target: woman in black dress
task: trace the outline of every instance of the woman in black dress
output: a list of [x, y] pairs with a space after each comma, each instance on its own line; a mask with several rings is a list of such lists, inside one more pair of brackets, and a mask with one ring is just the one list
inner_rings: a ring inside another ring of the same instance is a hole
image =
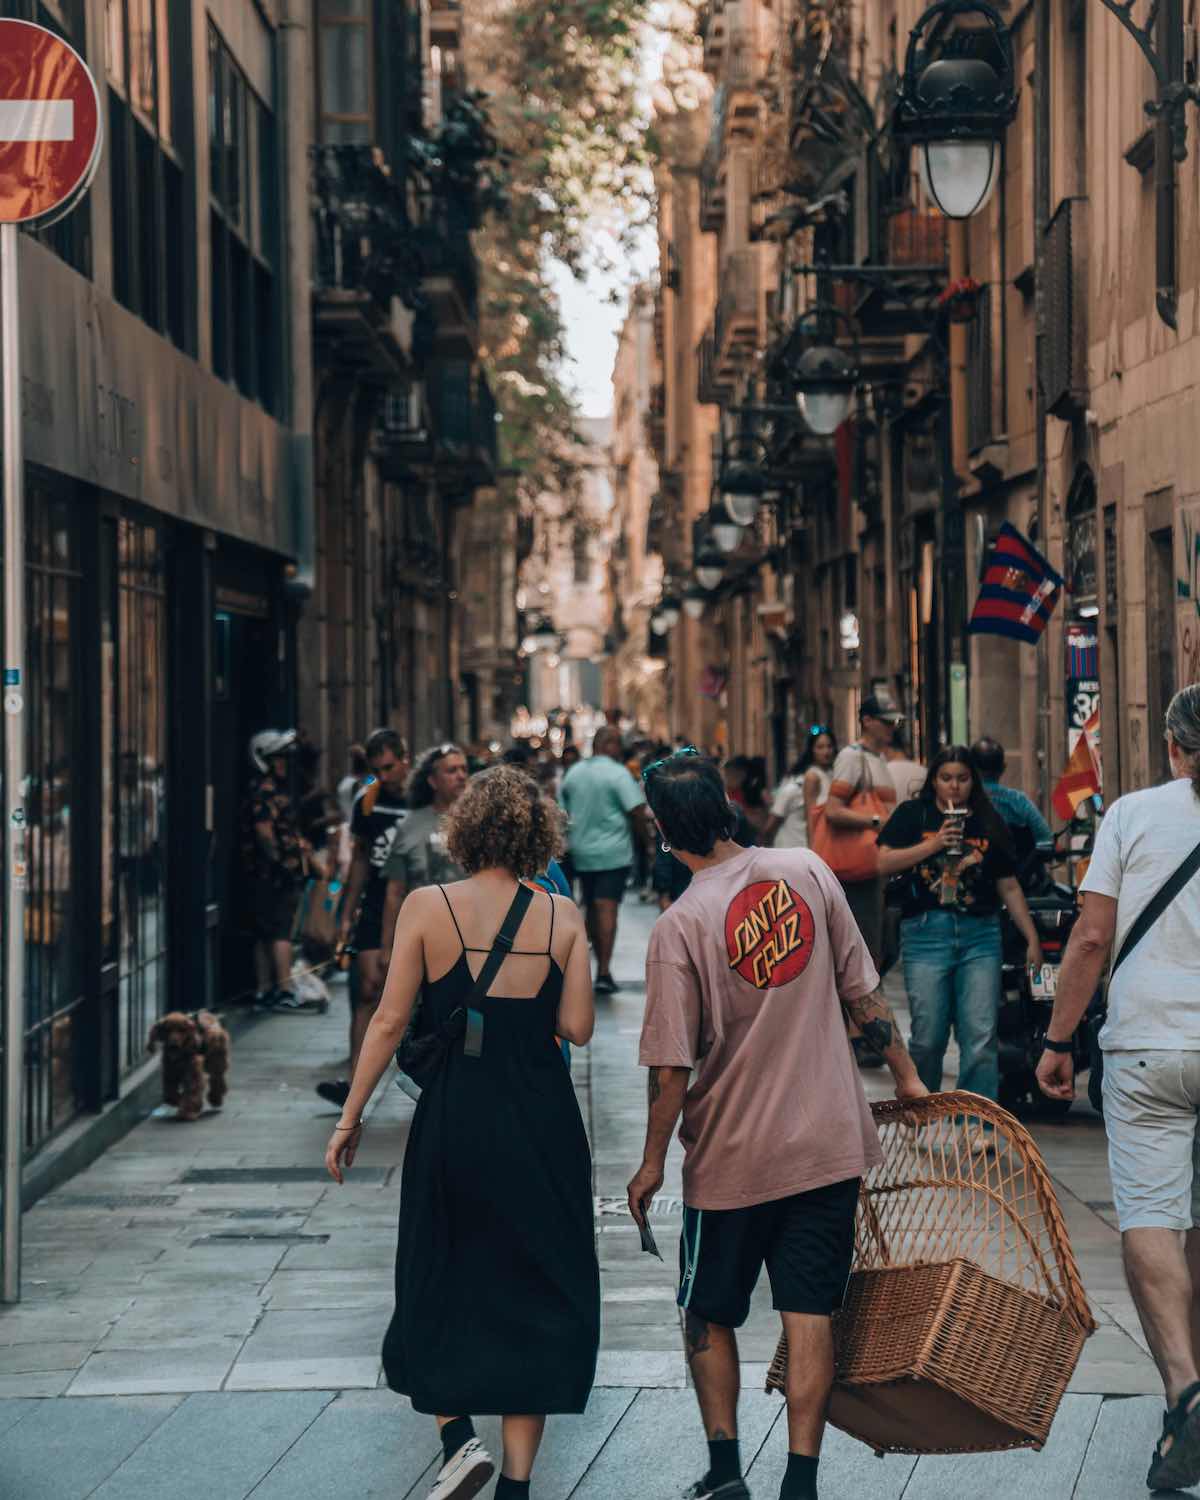
[[[547, 1413], [581, 1413], [591, 1392], [599, 1335], [599, 1279], [594, 1243], [591, 1159], [574, 1091], [556, 1036], [584, 1046], [592, 1035], [594, 1013], [587, 938], [574, 903], [538, 889], [478, 1011], [482, 1018], [482, 1050], [470, 1057], [459, 1035], [420, 1097], [405, 1153], [396, 1270], [396, 1308], [384, 1341], [383, 1360], [389, 1386], [438, 1419], [446, 1460], [429, 1500], [476, 1496], [495, 1466], [474, 1435], [471, 1414], [502, 1415], [504, 1454], [496, 1500], [525, 1498]], [[421, 994], [417, 1032], [427, 1033], [464, 1006], [521, 883], [545, 868], [561, 843], [562, 814], [523, 770], [500, 765], [476, 775], [449, 815], [445, 830], [450, 855], [469, 875], [462, 882], [412, 891], [400, 912], [383, 998], [368, 1030], [349, 1096], [326, 1152], [326, 1165], [337, 1182], [352, 1163], [362, 1133], [362, 1111], [390, 1063]]]

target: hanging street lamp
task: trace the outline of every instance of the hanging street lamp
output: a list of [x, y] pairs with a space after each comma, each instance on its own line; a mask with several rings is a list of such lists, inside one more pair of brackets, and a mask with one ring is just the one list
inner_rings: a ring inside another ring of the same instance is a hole
[[707, 517], [710, 536], [720, 552], [727, 555], [736, 551], [741, 541], [743, 528], [730, 514], [728, 510], [721, 501], [710, 506]]
[[[786, 377], [792, 385], [800, 412], [810, 430], [818, 436], [831, 437], [849, 415], [854, 394], [860, 378], [858, 343], [853, 322], [842, 310], [828, 303], [818, 302], [798, 318], [788, 337], [788, 344], [783, 356]], [[850, 341], [850, 348], [835, 343], [839, 322], [845, 325]]]
[[[761, 505], [765, 489], [765, 478], [759, 465], [745, 457], [731, 457], [723, 460], [718, 477], [718, 485], [725, 510], [738, 526], [747, 527], [754, 523]], [[736, 446], [745, 446], [744, 440]]]
[[[917, 148], [919, 175], [928, 198], [947, 218], [966, 219], [982, 210], [991, 196], [998, 177], [1005, 131], [1016, 117], [1017, 103], [1011, 31], [997, 11], [983, 0], [939, 0], [927, 9], [910, 32], [904, 73], [899, 84], [893, 124], [894, 137]], [[984, 25], [953, 26], [956, 17], [979, 16]]]
[[715, 590], [720, 585], [724, 570], [724, 558], [722, 554], [707, 544], [695, 560], [695, 579], [700, 588], [707, 591]]
[[708, 605], [710, 596], [709, 591], [703, 584], [699, 582], [688, 587], [683, 594], [682, 606], [685, 614], [692, 620], [698, 620], [702, 618]]
[[522, 640], [522, 649], [528, 656], [541, 652], [553, 652], [559, 644], [559, 634], [549, 616], [543, 614], [535, 617], [529, 630]]
[[664, 633], [675, 627], [681, 616], [682, 608], [681, 599], [672, 591], [664, 594], [660, 600], [657, 613], [659, 618], [664, 622]]

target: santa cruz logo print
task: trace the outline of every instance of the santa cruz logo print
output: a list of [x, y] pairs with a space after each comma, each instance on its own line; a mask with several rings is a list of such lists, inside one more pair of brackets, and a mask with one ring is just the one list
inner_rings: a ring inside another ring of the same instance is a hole
[[779, 987], [797, 978], [808, 965], [813, 952], [814, 922], [811, 910], [796, 891], [781, 880], [756, 882], [742, 890], [728, 907], [725, 922], [725, 937], [730, 966], [744, 979], [760, 989]]

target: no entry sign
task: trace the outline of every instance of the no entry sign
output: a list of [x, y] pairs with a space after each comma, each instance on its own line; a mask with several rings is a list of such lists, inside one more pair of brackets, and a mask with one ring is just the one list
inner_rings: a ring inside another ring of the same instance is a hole
[[92, 74], [74, 49], [48, 29], [28, 22], [0, 19], [0, 223], [46, 223], [70, 210], [89, 184], [99, 160], [102, 134], [99, 95]]

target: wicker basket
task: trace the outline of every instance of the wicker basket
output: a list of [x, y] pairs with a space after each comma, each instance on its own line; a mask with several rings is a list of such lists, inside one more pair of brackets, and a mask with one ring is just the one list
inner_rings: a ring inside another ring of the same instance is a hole
[[[1032, 1138], [1015, 1119], [985, 1098], [962, 1092], [936, 1095], [909, 1106], [890, 1101], [872, 1106], [885, 1158], [864, 1180], [858, 1214], [854, 1265], [843, 1309], [835, 1318], [836, 1377], [829, 1408], [830, 1421], [880, 1452], [953, 1453], [1042, 1446], [1086, 1338], [1095, 1329], [1050, 1179]], [[767, 1389], [784, 1389], [787, 1353], [782, 1339], [767, 1376]], [[986, 1154], [977, 1149], [983, 1126], [992, 1127], [994, 1149]]]

